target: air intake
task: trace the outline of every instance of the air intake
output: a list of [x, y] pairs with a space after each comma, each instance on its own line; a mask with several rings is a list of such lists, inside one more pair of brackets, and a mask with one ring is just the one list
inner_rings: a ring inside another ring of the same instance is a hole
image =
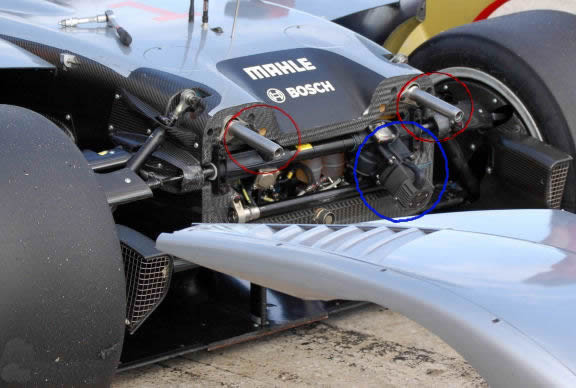
[[128, 330], [131, 334], [135, 332], [151, 313], [155, 310], [165, 297], [169, 288], [173, 267], [172, 257], [155, 250], [154, 241], [135, 231], [126, 227], [118, 226], [118, 234], [120, 239], [125, 272], [127, 301], [126, 322]]
[[548, 208], [557, 209], [561, 207], [562, 200], [572, 158], [567, 154], [551, 146], [531, 137], [511, 138], [501, 137], [500, 142], [496, 145], [495, 160], [495, 174], [507, 184], [511, 184], [523, 190], [527, 197], [535, 198], [538, 206]]

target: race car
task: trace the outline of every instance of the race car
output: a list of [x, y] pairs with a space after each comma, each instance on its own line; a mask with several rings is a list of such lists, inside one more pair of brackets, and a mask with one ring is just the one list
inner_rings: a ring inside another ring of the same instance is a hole
[[[216, 349], [326, 318], [330, 314], [371, 301], [401, 312], [434, 331], [465, 356], [491, 385], [574, 385], [575, 377], [573, 318], [575, 248], [570, 243], [576, 223], [575, 113], [575, 15], [553, 11], [532, 11], [485, 20], [440, 33], [404, 56], [397, 43], [408, 22], [426, 23], [427, 5], [415, 0], [366, 0], [340, 3], [292, 0], [234, 0], [210, 3], [179, 0], [4, 0], [0, 6], [0, 76], [3, 88], [0, 110], [0, 175], [4, 194], [0, 237], [4, 249], [0, 279], [0, 382], [9, 385], [109, 385], [114, 373], [192, 351]], [[395, 54], [382, 46], [393, 41], [400, 52]]]

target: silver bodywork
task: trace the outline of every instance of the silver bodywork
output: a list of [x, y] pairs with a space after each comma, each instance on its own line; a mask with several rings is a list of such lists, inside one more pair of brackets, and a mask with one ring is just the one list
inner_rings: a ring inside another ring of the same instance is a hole
[[163, 251], [212, 269], [245, 279], [301, 298], [330, 300], [335, 299], [361, 300], [379, 304], [404, 314], [437, 334], [466, 358], [492, 386], [574, 386], [576, 382], [576, 330], [573, 323], [576, 317], [576, 245], [573, 238], [576, 227], [576, 216], [560, 211], [538, 210], [520, 210], [460, 213], [432, 215], [402, 227], [384, 222], [346, 226], [282, 225], [199, 225], [171, 234], [161, 234], [156, 246]]
[[[212, 1], [210, 5], [209, 29], [201, 26], [201, 2], [197, 1], [195, 23], [188, 23], [189, 2], [182, 0], [149, 0], [141, 1], [101, 0], [76, 0], [59, 5], [43, 0], [5, 0], [0, 7], [0, 34], [46, 45], [84, 56], [104, 65], [127, 77], [134, 70], [145, 67], [164, 71], [201, 82], [217, 90], [222, 96], [222, 101], [211, 113], [230, 107], [260, 100], [219, 72], [215, 65], [223, 60], [283, 50], [302, 48], [317, 48], [339, 54], [386, 77], [419, 73], [407, 65], [393, 64], [383, 57], [389, 52], [378, 45], [361, 36], [322, 17], [303, 12], [297, 8], [313, 11], [317, 9], [300, 1], [292, 2], [293, 8], [280, 1], [241, 0], [235, 26], [236, 0]], [[126, 47], [117, 41], [114, 31], [97, 24], [90, 24], [69, 28], [61, 28], [59, 23], [63, 18], [88, 17], [101, 14], [108, 9], [113, 10], [121, 26], [127, 30], [134, 39], [130, 47]], [[359, 2], [348, 2], [323, 16], [336, 17], [342, 14], [392, 3], [396, 1], [363, 0]], [[330, 68], [322, 68], [322, 78], [330, 80], [335, 79]], [[220, 26], [222, 33], [211, 31]]]
[[8, 42], [0, 40], [0, 51], [2, 54], [2, 68], [7, 69], [37, 69], [41, 68], [46, 69], [50, 69], [54, 67], [51, 64], [40, 58]]

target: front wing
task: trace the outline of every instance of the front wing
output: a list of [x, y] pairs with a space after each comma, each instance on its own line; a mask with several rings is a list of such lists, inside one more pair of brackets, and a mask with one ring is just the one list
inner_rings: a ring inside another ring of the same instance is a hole
[[[402, 226], [382, 222], [343, 226], [312, 225], [200, 224], [178, 232], [160, 235], [156, 245], [162, 251], [205, 267], [304, 299], [334, 300], [339, 299], [373, 302], [403, 314], [437, 334], [469, 361], [492, 386], [574, 386], [576, 382], [576, 337], [573, 323], [576, 317], [576, 254], [570, 244], [576, 225], [576, 216], [558, 211], [530, 211], [476, 212], [427, 216], [425, 223]], [[494, 230], [507, 231], [499, 235], [491, 234], [487, 227], [490, 219], [496, 226]]]

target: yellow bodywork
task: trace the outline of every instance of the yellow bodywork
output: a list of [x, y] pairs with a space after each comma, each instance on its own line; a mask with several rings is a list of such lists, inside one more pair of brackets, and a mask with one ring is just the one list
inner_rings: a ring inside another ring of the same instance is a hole
[[415, 17], [411, 18], [395, 29], [385, 42], [384, 47], [394, 53], [398, 53], [408, 55], [424, 42], [441, 32], [454, 27], [472, 22], [487, 6], [491, 4], [494, 0], [427, 0], [426, 5], [426, 14], [425, 19], [422, 23]]

